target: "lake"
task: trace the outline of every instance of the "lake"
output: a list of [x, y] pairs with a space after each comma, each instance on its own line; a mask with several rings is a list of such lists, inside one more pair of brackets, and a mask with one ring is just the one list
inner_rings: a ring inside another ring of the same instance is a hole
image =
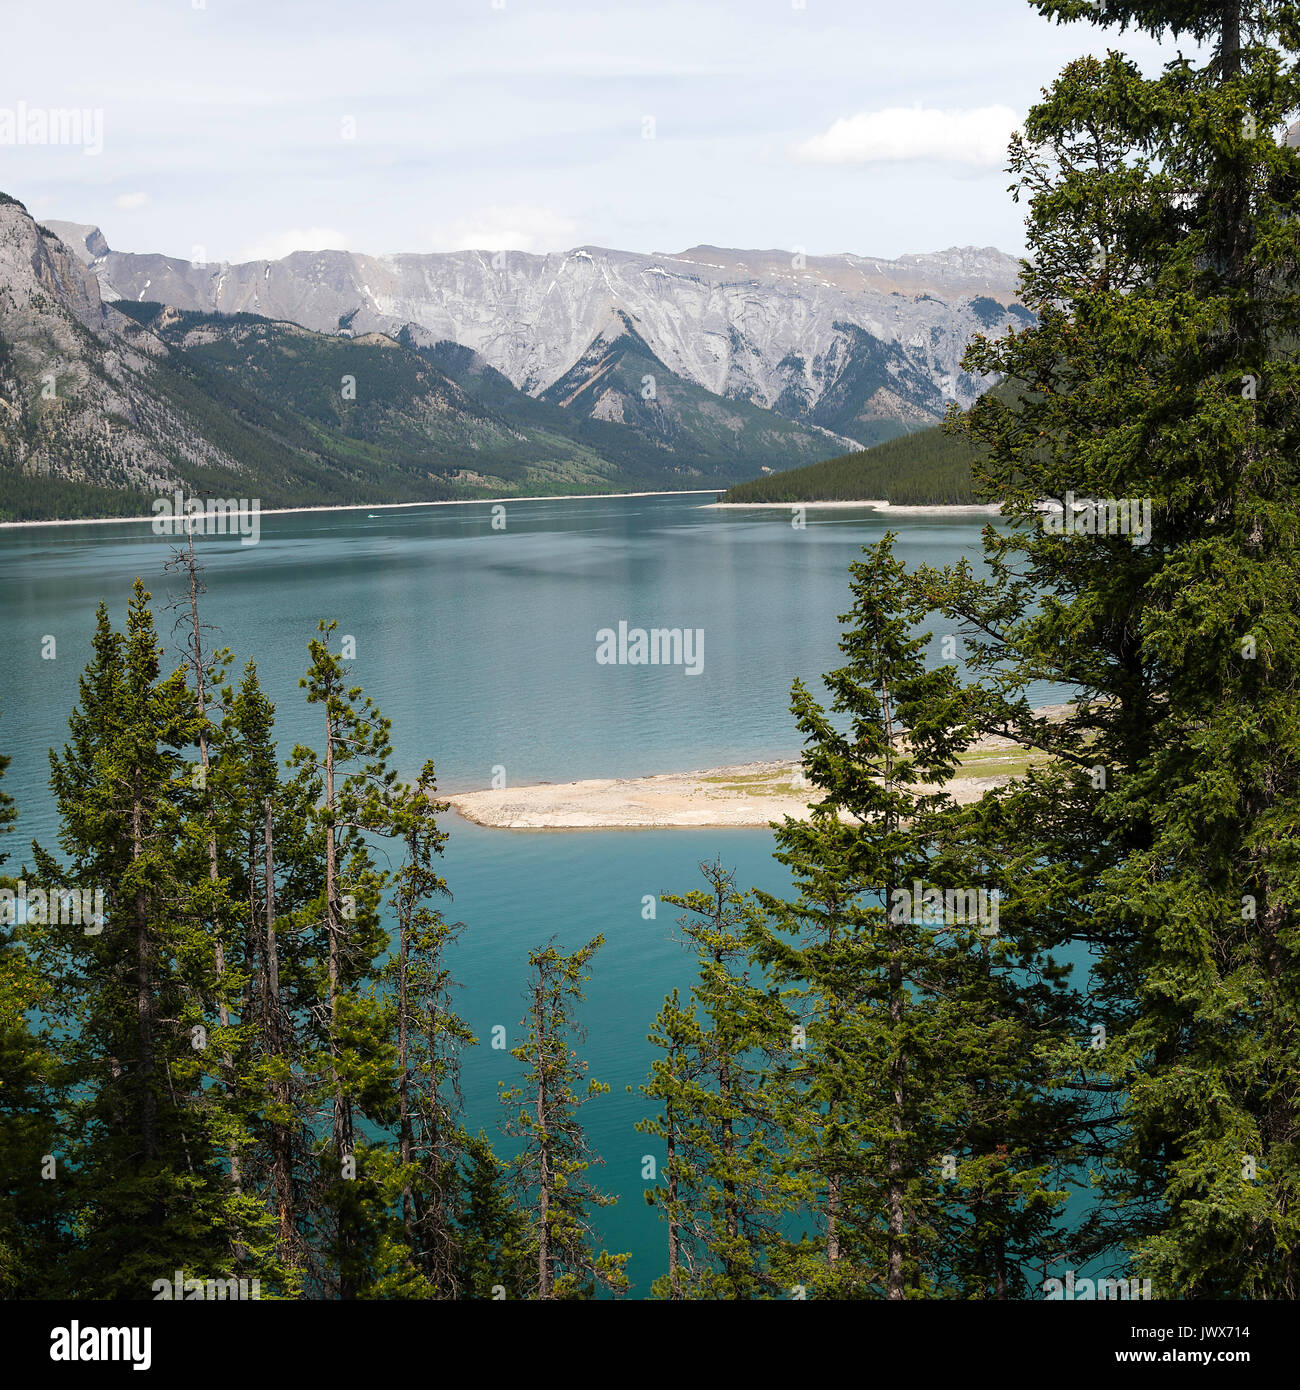
[[[318, 736], [318, 717], [297, 688], [318, 618], [334, 618], [355, 643], [352, 675], [391, 720], [398, 773], [409, 778], [432, 756], [444, 792], [487, 786], [498, 768], [509, 784], [651, 774], [798, 754], [800, 741], [787, 708], [795, 676], [820, 690], [819, 674], [840, 664], [838, 615], [848, 608], [848, 565], [887, 528], [870, 510], [808, 511], [804, 529], [793, 528], [789, 512], [708, 510], [706, 495], [508, 502], [500, 530], [487, 503], [393, 510], [263, 515], [258, 545], [212, 536], [196, 541], [209, 590], [202, 607], [214, 643], [257, 659], [264, 688], [277, 705], [280, 752]], [[487, 1045], [494, 1025], [503, 1024], [516, 1045], [528, 951], [553, 936], [566, 948], [604, 932], [583, 1014], [592, 1075], [612, 1087], [583, 1110], [589, 1136], [606, 1163], [592, 1175], [622, 1200], [599, 1216], [610, 1248], [631, 1251], [632, 1297], [644, 1296], [665, 1260], [663, 1226], [642, 1200], [641, 1155], [657, 1150], [632, 1128], [646, 1110], [638, 1093], [654, 1051], [644, 1038], [667, 991], [691, 984], [691, 956], [676, 942], [672, 908], [642, 920], [642, 897], [697, 887], [699, 862], [720, 855], [742, 885], [783, 892], [789, 884], [766, 831], [517, 832], [479, 828], [449, 814], [445, 874], [455, 898], [448, 914], [468, 925], [453, 963], [463, 987], [458, 1007], [482, 1042], [467, 1054], [463, 1078], [470, 1125], [499, 1139], [498, 1081], [514, 1081], [514, 1060]], [[179, 581], [162, 571], [173, 544], [141, 522], [0, 530], [0, 605], [5, 659], [0, 665], [0, 750], [13, 756], [5, 784], [20, 814], [7, 868], [16, 873], [32, 837], [54, 848], [56, 820], [47, 784], [49, 746], [63, 743], [101, 596], [120, 627], [136, 575], [153, 591], [158, 629], [174, 665], [181, 645], [162, 606]], [[597, 632], [627, 627], [693, 629], [703, 633], [702, 667], [598, 664]], [[890, 517], [905, 562], [941, 564], [979, 555], [982, 517]], [[1045, 685], [1032, 692], [1037, 704], [1063, 700], [1065, 692]]]

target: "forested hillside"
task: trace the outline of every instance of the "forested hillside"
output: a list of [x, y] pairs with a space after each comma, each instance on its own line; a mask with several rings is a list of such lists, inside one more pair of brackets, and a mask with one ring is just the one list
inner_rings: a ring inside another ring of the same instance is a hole
[[800, 468], [773, 473], [730, 488], [722, 496], [728, 503], [878, 500], [911, 505], [972, 503], [977, 500], [972, 490], [971, 465], [978, 452], [964, 433], [947, 433], [943, 426], [933, 426], [864, 450], [842, 455]]

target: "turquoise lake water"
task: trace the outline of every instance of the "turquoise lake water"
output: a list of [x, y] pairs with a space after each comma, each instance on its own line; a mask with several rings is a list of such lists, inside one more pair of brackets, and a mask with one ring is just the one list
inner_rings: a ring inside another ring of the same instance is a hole
[[[296, 686], [318, 618], [333, 618], [357, 643], [352, 675], [391, 720], [399, 775], [410, 778], [432, 756], [444, 792], [486, 786], [499, 766], [510, 784], [684, 770], [798, 753], [799, 740], [787, 707], [795, 676], [820, 689], [819, 674], [839, 664], [837, 616], [848, 607], [848, 565], [887, 529], [881, 516], [865, 510], [809, 511], [805, 529], [794, 529], [788, 512], [708, 510], [708, 495], [509, 502], [505, 530], [494, 530], [485, 503], [411, 509], [262, 516], [260, 544], [212, 536], [198, 542], [209, 590], [202, 611], [214, 642], [257, 659], [264, 688], [276, 703], [280, 753], [317, 736], [317, 718]], [[512, 832], [475, 827], [450, 814], [445, 874], [455, 898], [449, 914], [468, 925], [455, 959], [461, 1011], [482, 1042], [466, 1056], [464, 1086], [470, 1123], [498, 1139], [497, 1082], [514, 1080], [514, 1060], [487, 1045], [495, 1024], [516, 1042], [528, 951], [553, 936], [566, 948], [604, 932], [583, 1012], [591, 1074], [612, 1088], [584, 1109], [589, 1135], [606, 1164], [593, 1176], [622, 1200], [600, 1216], [610, 1249], [631, 1251], [632, 1297], [644, 1296], [665, 1261], [662, 1226], [642, 1200], [641, 1156], [656, 1149], [632, 1128], [646, 1111], [638, 1094], [654, 1051], [644, 1039], [666, 992], [691, 984], [691, 956], [676, 942], [672, 908], [642, 920], [642, 897], [697, 887], [699, 862], [720, 855], [743, 887], [788, 888], [767, 831]], [[101, 596], [120, 627], [136, 575], [153, 591], [160, 635], [169, 645], [172, 616], [161, 610], [176, 581], [162, 572], [172, 544], [141, 522], [0, 530], [0, 749], [13, 758], [4, 789], [16, 798], [20, 819], [7, 847], [16, 872], [33, 837], [54, 848], [56, 821], [47, 783], [49, 746], [63, 743]], [[597, 665], [597, 631], [619, 625], [703, 629], [703, 667]], [[890, 517], [898, 555], [910, 565], [979, 557], [982, 519]], [[1042, 686], [1034, 703], [1065, 699], [1058, 688]], [[56, 641], [55, 659], [42, 659], [42, 642]]]

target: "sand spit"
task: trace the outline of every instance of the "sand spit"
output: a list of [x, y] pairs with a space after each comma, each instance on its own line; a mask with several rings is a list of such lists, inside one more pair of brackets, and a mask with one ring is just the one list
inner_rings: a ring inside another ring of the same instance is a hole
[[[816, 791], [803, 783], [801, 765], [795, 760], [774, 760], [633, 778], [598, 779], [466, 792], [444, 797], [463, 818], [482, 826], [507, 829], [760, 828], [789, 816], [802, 820]], [[948, 786], [959, 805], [977, 801], [985, 792], [1022, 775], [1029, 763], [1024, 750], [1008, 739], [992, 735], [978, 740], [965, 755], [962, 775]], [[1036, 712], [1047, 719], [1060, 718], [1067, 706], [1049, 706]]]
[[[815, 791], [799, 784], [800, 764], [791, 761], [752, 763], [693, 772], [624, 779], [600, 779], [465, 793], [444, 798], [468, 821], [495, 828], [530, 829], [762, 828], [787, 816], [804, 819]], [[1010, 780], [1010, 773], [1000, 776], [967, 778], [950, 785], [956, 799], [964, 804], [978, 799], [987, 790]]]

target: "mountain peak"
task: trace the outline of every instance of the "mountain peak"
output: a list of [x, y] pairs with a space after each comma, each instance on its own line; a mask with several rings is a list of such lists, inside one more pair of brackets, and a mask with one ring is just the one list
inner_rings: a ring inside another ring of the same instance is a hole
[[77, 257], [87, 267], [95, 260], [110, 253], [111, 249], [98, 225], [52, 220], [44, 223]]

